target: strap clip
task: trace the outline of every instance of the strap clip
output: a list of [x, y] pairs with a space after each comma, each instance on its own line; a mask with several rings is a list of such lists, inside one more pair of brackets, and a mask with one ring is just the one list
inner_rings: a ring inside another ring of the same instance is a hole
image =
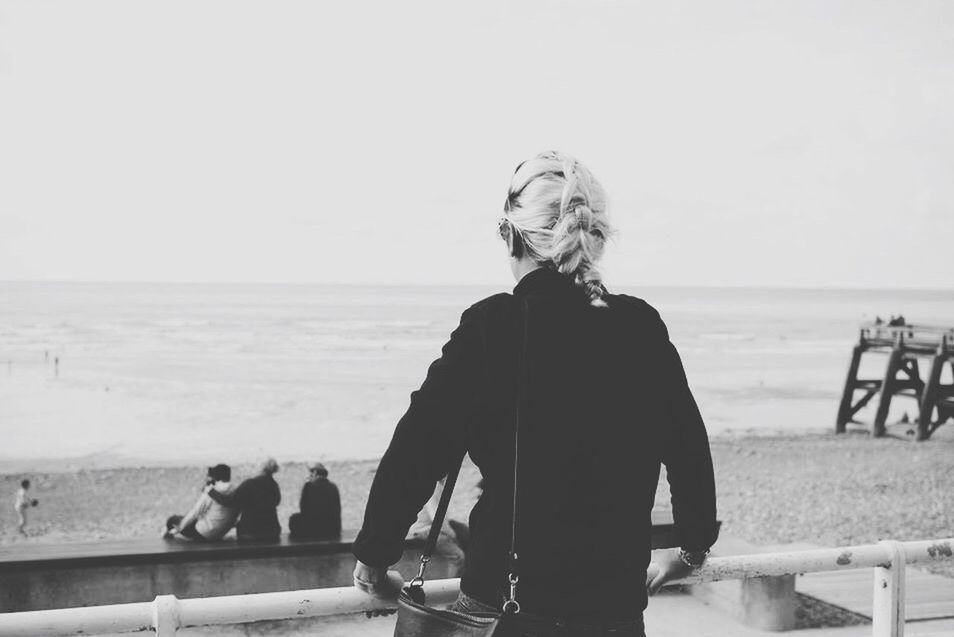
[[510, 596], [504, 603], [502, 607], [502, 612], [510, 614], [516, 614], [520, 612], [520, 605], [516, 598], [516, 588], [519, 581], [519, 576], [511, 572], [508, 577], [510, 586]]
[[422, 555], [418, 574], [409, 582], [409, 586], [414, 587], [422, 587], [424, 583], [424, 578], [423, 578], [427, 565], [430, 560], [430, 556]]

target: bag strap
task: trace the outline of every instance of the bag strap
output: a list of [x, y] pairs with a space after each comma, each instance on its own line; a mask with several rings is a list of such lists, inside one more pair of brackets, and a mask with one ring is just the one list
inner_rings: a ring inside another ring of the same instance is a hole
[[528, 320], [529, 302], [524, 298], [521, 313], [521, 343], [518, 351], [517, 366], [514, 443], [513, 490], [513, 502], [511, 526], [511, 537], [509, 571], [508, 579], [510, 587], [510, 597], [504, 601], [502, 609], [504, 613], [511, 613], [515, 614], [520, 612], [520, 605], [516, 598], [516, 588], [519, 581], [517, 543], [516, 531], [518, 506], [517, 497], [520, 420], [525, 378], [527, 368], [526, 361], [528, 334]]
[[[509, 571], [510, 597], [503, 603], [503, 612], [508, 613], [519, 613], [520, 606], [516, 599], [516, 587], [519, 580], [517, 569], [518, 555], [516, 549], [517, 485], [520, 417], [523, 390], [528, 331], [528, 303], [524, 299], [520, 314], [520, 335], [521, 341], [517, 357], [516, 402], [515, 408], [513, 506], [511, 525], [511, 539], [509, 559]], [[419, 572], [408, 584], [409, 588], [422, 587], [424, 582], [424, 573], [435, 549], [466, 452], [466, 450], [448, 473], [422, 554]], [[418, 599], [423, 600], [422, 593]]]
[[454, 464], [446, 478], [437, 509], [433, 518], [431, 527], [422, 552], [421, 561], [418, 575], [410, 581], [409, 586], [422, 586], [424, 572], [436, 547], [451, 498], [466, 452]]

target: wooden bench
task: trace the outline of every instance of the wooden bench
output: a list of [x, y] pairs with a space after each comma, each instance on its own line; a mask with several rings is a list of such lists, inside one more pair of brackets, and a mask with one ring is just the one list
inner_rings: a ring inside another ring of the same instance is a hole
[[[233, 539], [204, 543], [153, 538], [62, 544], [22, 543], [0, 547], [0, 612], [35, 610], [151, 600], [159, 594], [174, 594], [181, 598], [200, 597], [346, 586], [351, 585], [354, 562], [351, 549], [357, 531], [345, 531], [339, 540], [292, 540], [285, 537], [275, 543], [240, 543]], [[653, 548], [674, 547], [675, 537], [671, 512], [653, 511]], [[406, 541], [403, 559], [397, 567], [408, 579], [416, 573], [423, 541], [410, 539]], [[450, 576], [452, 566], [435, 557], [428, 567], [428, 576], [437, 579]]]

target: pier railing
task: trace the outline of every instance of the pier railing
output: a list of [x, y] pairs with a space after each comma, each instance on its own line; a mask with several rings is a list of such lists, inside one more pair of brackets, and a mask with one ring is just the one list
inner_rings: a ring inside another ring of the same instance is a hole
[[[151, 602], [0, 614], [0, 636], [7, 637], [85, 635], [153, 631], [160, 637], [173, 637], [179, 628], [342, 615], [394, 608], [394, 603], [373, 599], [351, 587], [179, 600], [173, 595], [161, 595]], [[907, 565], [954, 558], [954, 537], [936, 540], [907, 542], [886, 541], [876, 544], [823, 549], [711, 558], [701, 569], [679, 583], [690, 583], [866, 568], [874, 568], [872, 633], [873, 637], [896, 637], [904, 635], [905, 569]], [[458, 594], [458, 579], [430, 581], [424, 585], [430, 604], [450, 604]]]

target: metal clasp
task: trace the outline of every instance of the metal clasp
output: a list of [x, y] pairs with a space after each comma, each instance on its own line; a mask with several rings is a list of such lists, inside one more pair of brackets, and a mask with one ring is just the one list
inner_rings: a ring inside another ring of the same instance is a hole
[[510, 587], [510, 596], [504, 603], [501, 610], [506, 613], [516, 614], [520, 612], [520, 605], [516, 598], [516, 588], [519, 581], [519, 576], [512, 573], [508, 576]]
[[409, 586], [414, 587], [422, 587], [424, 582], [423, 578], [427, 565], [430, 560], [430, 556], [422, 556], [418, 574], [409, 582]]

